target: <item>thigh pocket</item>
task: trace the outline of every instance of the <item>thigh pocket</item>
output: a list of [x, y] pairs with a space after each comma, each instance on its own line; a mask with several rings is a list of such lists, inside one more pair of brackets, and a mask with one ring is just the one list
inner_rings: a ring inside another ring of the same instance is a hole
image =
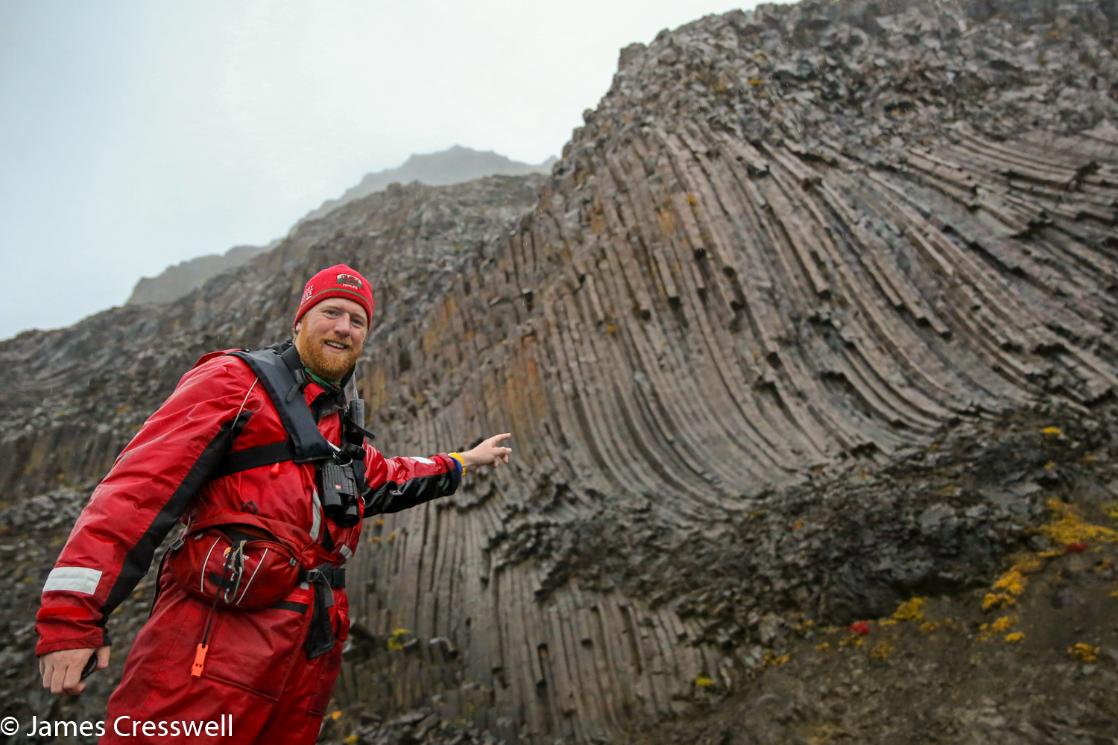
[[279, 698], [294, 664], [305, 658], [302, 648], [310, 617], [309, 603], [287, 600], [267, 608], [250, 611], [216, 609], [202, 676], [242, 688], [274, 700]]

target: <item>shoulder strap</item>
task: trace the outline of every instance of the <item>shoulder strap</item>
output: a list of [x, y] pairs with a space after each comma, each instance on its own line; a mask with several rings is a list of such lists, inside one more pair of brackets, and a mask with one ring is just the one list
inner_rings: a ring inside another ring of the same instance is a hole
[[326, 459], [332, 456], [333, 448], [320, 433], [302, 393], [306, 381], [297, 352], [292, 344], [284, 347], [270, 347], [254, 351], [238, 350], [229, 353], [247, 363], [259, 379], [277, 411], [287, 435], [286, 441], [228, 454], [214, 475], [224, 475], [264, 465], [291, 460], [301, 463]]

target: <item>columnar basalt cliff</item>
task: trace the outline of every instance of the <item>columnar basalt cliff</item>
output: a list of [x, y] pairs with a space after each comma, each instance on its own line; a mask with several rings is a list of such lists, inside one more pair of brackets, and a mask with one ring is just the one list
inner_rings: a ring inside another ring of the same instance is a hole
[[[1118, 317], [1118, 11], [1113, 2], [818, 2], [709, 17], [624, 50], [613, 86], [571, 140], [550, 177], [498, 178], [450, 188], [395, 187], [305, 224], [275, 250], [208, 284], [162, 314], [120, 308], [61, 332], [24, 335], [0, 346], [0, 359], [22, 373], [0, 397], [7, 416], [0, 482], [13, 497], [39, 496], [4, 513], [10, 527], [99, 475], [127, 435], [200, 351], [280, 337], [302, 278], [325, 262], [351, 260], [377, 278], [378, 312], [361, 383], [383, 449], [404, 454], [464, 446], [482, 432], [513, 431], [514, 465], [471, 475], [456, 497], [370, 521], [349, 582], [354, 626], [327, 736], [369, 741], [677, 742], [692, 724], [711, 742], [904, 742], [956, 731], [978, 743], [1011, 731], [1020, 742], [1115, 736], [1117, 667], [1112, 613], [1118, 488], [1114, 325]], [[958, 713], [910, 686], [915, 675], [959, 691]], [[873, 706], [858, 706], [843, 693], [869, 669]], [[936, 645], [922, 647], [896, 630], [915, 620]], [[924, 706], [919, 728], [895, 724], [910, 706]], [[1018, 721], [997, 725], [989, 712], [1013, 706]], [[830, 638], [817, 629], [853, 623], [850, 635]], [[928, 655], [960, 659], [959, 668], [938, 667]], [[640, 730], [673, 717], [686, 725]]]

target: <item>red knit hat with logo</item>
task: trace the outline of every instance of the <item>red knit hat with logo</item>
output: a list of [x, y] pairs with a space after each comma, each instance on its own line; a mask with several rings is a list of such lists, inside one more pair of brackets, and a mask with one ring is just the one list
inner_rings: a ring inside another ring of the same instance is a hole
[[370, 284], [358, 271], [344, 264], [336, 264], [317, 273], [306, 283], [297, 312], [292, 325], [296, 325], [305, 313], [320, 302], [329, 298], [343, 298], [360, 304], [366, 312], [367, 320], [371, 325], [374, 303]]

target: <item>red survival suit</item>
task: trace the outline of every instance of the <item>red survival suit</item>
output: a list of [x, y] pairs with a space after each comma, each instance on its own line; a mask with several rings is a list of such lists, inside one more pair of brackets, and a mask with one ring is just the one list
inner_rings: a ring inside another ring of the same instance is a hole
[[[228, 454], [284, 441], [287, 434], [276, 407], [247, 363], [222, 352], [206, 355], [182, 378], [174, 392], [144, 424], [91, 496], [46, 582], [37, 619], [37, 656], [61, 649], [96, 647], [109, 643], [105, 620], [149, 569], [156, 548], [175, 523], [214, 519], [253, 525], [290, 538], [303, 538], [303, 566], [340, 565], [356, 550], [362, 522], [346, 529], [325, 516], [317, 496], [315, 465], [288, 460], [212, 478], [215, 468]], [[337, 675], [349, 623], [345, 590], [335, 587], [328, 611], [336, 642], [328, 653], [309, 659], [303, 645], [312, 621], [315, 588], [304, 583], [295, 586], [282, 602], [259, 610], [216, 609], [212, 619], [208, 650], [200, 676], [191, 675], [196, 652], [212, 604], [187, 593], [163, 570], [152, 615], [132, 644], [119, 687], [109, 700], [102, 743], [168, 742], [167, 734], [145, 737], [137, 722], [228, 722], [233, 730], [207, 740], [240, 743], [314, 743]], [[460, 464], [446, 454], [423, 458], [386, 458], [366, 442], [364, 516], [403, 509], [455, 492], [460, 480]], [[301, 392], [324, 438], [337, 445], [341, 437], [340, 395], [310, 380]], [[175, 732], [167, 723], [158, 732]]]

